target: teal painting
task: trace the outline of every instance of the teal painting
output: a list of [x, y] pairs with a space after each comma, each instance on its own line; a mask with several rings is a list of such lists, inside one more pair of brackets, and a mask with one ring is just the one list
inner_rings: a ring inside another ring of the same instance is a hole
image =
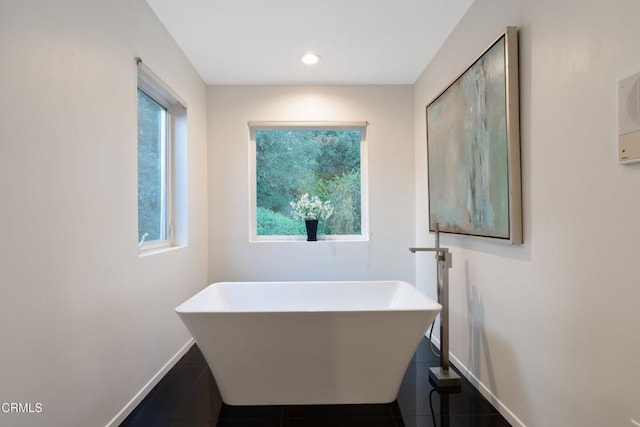
[[427, 106], [427, 124], [429, 215], [430, 231], [438, 222], [440, 231], [452, 233], [508, 239], [512, 238], [510, 199], [512, 181], [510, 177], [507, 81], [505, 36], [502, 36], [457, 79]]

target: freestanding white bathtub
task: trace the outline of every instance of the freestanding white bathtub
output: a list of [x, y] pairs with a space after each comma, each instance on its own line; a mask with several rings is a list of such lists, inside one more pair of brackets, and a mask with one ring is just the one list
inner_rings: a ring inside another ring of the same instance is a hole
[[387, 403], [395, 400], [403, 377], [413, 354], [429, 326], [442, 307], [408, 283], [399, 281], [372, 282], [227, 282], [212, 284], [175, 309], [190, 331], [209, 365], [225, 403], [232, 405], [332, 404]]

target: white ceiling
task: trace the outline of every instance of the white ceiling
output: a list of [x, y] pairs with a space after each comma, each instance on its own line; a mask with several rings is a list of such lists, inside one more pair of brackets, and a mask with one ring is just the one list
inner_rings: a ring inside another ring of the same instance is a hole
[[[218, 85], [243, 84], [413, 84], [474, 0], [207, 0], [146, 0], [207, 84]], [[321, 55], [320, 63], [312, 67], [302, 64], [299, 57], [309, 50]]]

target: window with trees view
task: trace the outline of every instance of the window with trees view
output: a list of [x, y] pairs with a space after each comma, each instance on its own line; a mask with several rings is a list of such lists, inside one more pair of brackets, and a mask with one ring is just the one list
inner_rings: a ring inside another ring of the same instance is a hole
[[167, 236], [167, 162], [167, 109], [143, 91], [138, 89], [137, 99], [138, 105], [138, 242], [149, 242], [166, 240]]
[[261, 236], [295, 239], [306, 235], [305, 222], [294, 215], [292, 203], [298, 202], [306, 193], [312, 201], [316, 196], [325, 206], [330, 206], [328, 218], [319, 218], [318, 234], [321, 239], [361, 239], [365, 237], [367, 213], [364, 208], [366, 168], [365, 143], [366, 124], [359, 126], [310, 124], [306, 125], [256, 125], [251, 127], [252, 142], [255, 165], [253, 229], [253, 234], [259, 241]]
[[[155, 249], [178, 243], [176, 239], [175, 217], [185, 216], [185, 208], [177, 204], [181, 199], [175, 195], [185, 186], [179, 177], [185, 172], [184, 160], [180, 160], [183, 156], [175, 153], [182, 153], [186, 144], [186, 106], [158, 78], [139, 62], [138, 67], [137, 112], [138, 132], [138, 242], [141, 250]], [[178, 230], [184, 235], [184, 230]]]

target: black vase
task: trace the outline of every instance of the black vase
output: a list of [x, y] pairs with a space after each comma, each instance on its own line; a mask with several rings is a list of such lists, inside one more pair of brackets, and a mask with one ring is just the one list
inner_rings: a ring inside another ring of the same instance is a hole
[[305, 222], [307, 233], [307, 241], [317, 241], [317, 234], [318, 220], [305, 220]]

